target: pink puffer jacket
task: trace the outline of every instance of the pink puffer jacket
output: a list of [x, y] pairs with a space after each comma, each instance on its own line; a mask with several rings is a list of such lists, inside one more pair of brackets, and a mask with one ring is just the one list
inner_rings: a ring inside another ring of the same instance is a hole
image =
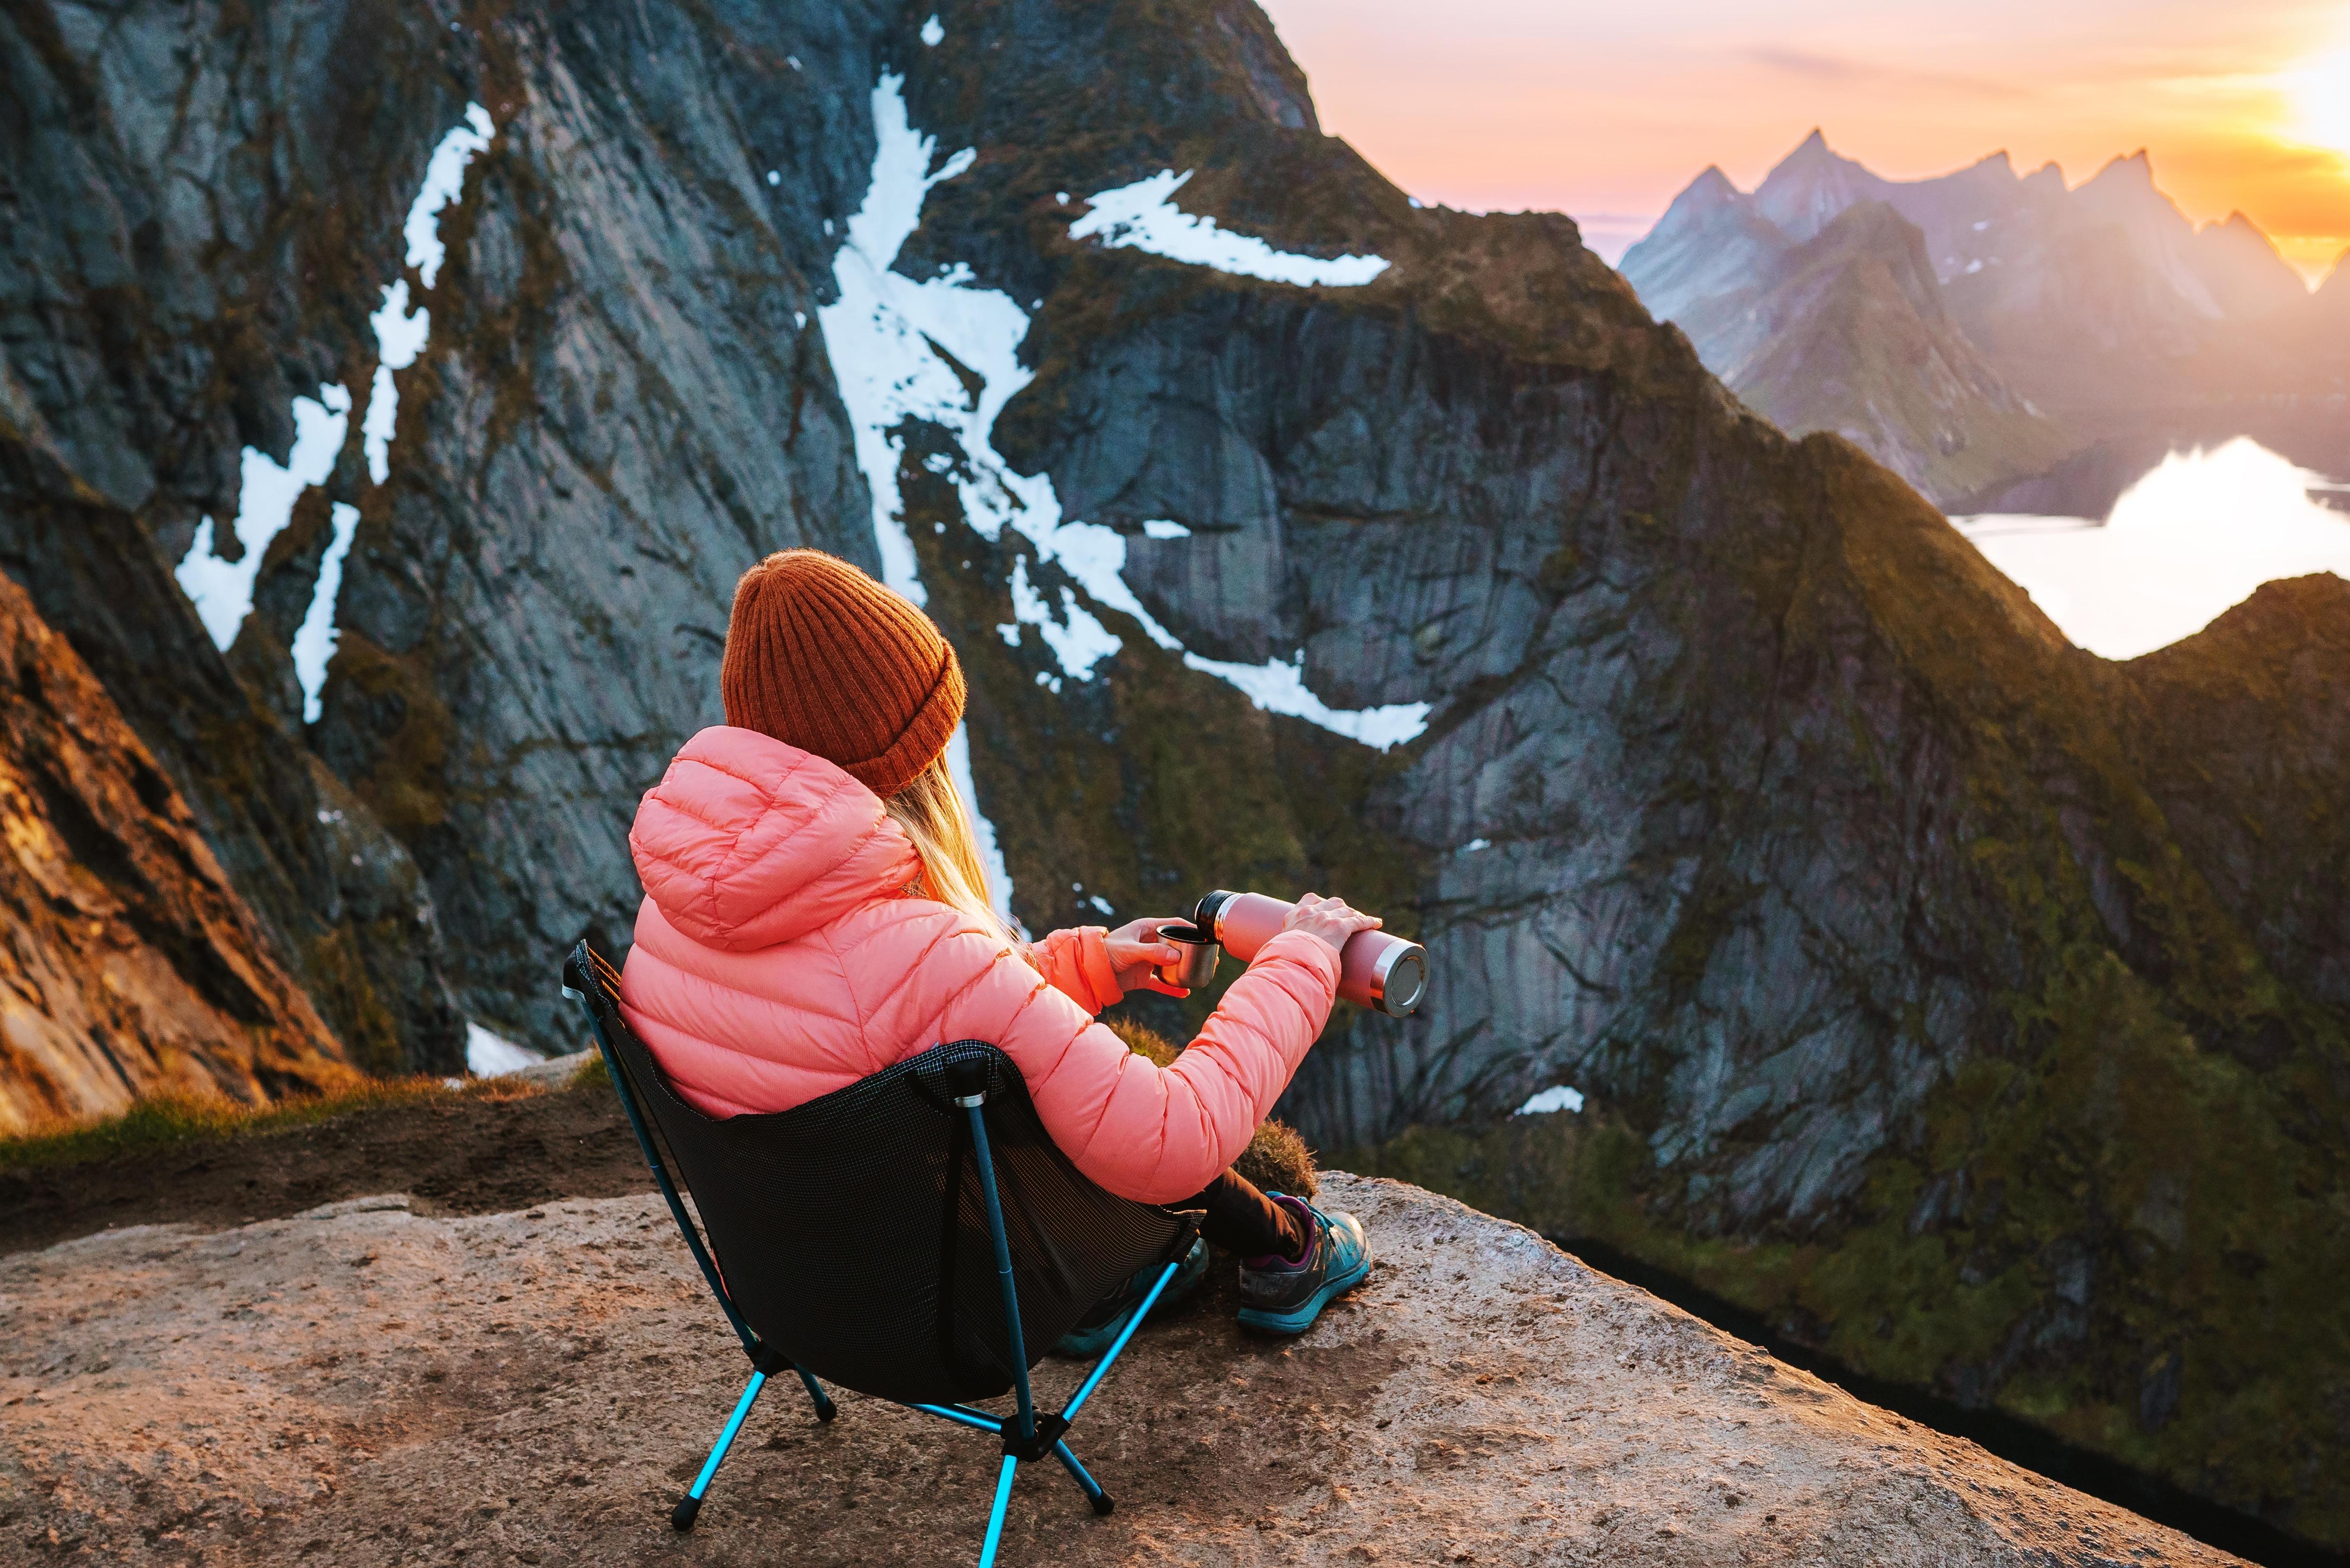
[[993, 1041], [1018, 1065], [1045, 1127], [1084, 1173], [1108, 1190], [1145, 1202], [1171, 1203], [1198, 1193], [1244, 1148], [1326, 1020], [1340, 971], [1336, 951], [1299, 931], [1277, 936], [1229, 989], [1198, 1040], [1167, 1070], [1131, 1052], [1093, 1015], [1121, 996], [1100, 928], [1055, 932], [1027, 954], [946, 905], [907, 895], [920, 870], [913, 846], [871, 792], [830, 763], [754, 731], [719, 726], [695, 735], [641, 803], [630, 843], [646, 893], [621, 982], [622, 1012], [683, 1098], [712, 1116], [786, 1109], [844, 1086], [943, 1041]]

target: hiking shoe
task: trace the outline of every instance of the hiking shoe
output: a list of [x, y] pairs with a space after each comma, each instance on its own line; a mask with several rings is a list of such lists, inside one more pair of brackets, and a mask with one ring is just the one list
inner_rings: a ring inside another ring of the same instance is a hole
[[1356, 1217], [1343, 1211], [1323, 1212], [1299, 1199], [1278, 1193], [1267, 1195], [1305, 1216], [1314, 1239], [1302, 1261], [1293, 1262], [1274, 1256], [1243, 1260], [1240, 1272], [1240, 1290], [1243, 1303], [1236, 1316], [1243, 1326], [1276, 1334], [1297, 1334], [1311, 1326], [1328, 1302], [1366, 1279], [1374, 1260], [1364, 1230]]
[[[1079, 1359], [1094, 1359], [1106, 1352], [1120, 1332], [1130, 1311], [1140, 1303], [1164, 1267], [1164, 1263], [1150, 1265], [1139, 1271], [1092, 1309], [1054, 1345], [1055, 1354]], [[1153, 1306], [1154, 1313], [1163, 1312], [1195, 1290], [1206, 1272], [1209, 1259], [1206, 1242], [1195, 1240], [1174, 1276]]]

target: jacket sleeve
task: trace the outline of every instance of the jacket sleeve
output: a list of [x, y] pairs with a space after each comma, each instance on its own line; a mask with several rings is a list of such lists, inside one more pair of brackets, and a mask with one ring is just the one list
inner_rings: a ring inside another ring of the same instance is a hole
[[948, 1007], [941, 1037], [994, 1040], [1019, 1066], [1044, 1126], [1080, 1170], [1107, 1190], [1139, 1201], [1171, 1204], [1199, 1193], [1243, 1150], [1326, 1021], [1339, 976], [1338, 955], [1306, 932], [1284, 932], [1264, 945], [1246, 972], [1232, 983], [1199, 1036], [1171, 1067], [1163, 1069], [1130, 1051], [1076, 1001], [1043, 981], [1037, 970], [1007, 948]]
[[1055, 988], [1073, 1001], [1090, 1017], [1122, 999], [1124, 993], [1107, 951], [1105, 927], [1086, 927], [1055, 930], [1028, 949], [1029, 961]]

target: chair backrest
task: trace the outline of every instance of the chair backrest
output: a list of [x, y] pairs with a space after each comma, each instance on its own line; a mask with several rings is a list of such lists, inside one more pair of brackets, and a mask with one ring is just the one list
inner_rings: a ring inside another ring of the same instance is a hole
[[585, 994], [599, 1032], [639, 1106], [667, 1146], [672, 1170], [692, 1198], [729, 1297], [752, 1331], [814, 1375], [873, 1396], [910, 1403], [989, 1398], [1011, 1388], [1014, 1368], [967, 1113], [953, 1098], [983, 1085], [985, 1127], [1012, 1257], [1024, 1345], [1032, 1365], [1096, 1303], [1136, 1270], [1170, 1257], [1191, 1226], [1164, 1210], [1107, 1193], [1078, 1171], [1041, 1125], [1016, 1066], [992, 1043], [943, 1043], [842, 1089], [785, 1112], [712, 1118], [679, 1098], [619, 1012], [617, 971], [582, 941], [565, 968], [567, 982]]

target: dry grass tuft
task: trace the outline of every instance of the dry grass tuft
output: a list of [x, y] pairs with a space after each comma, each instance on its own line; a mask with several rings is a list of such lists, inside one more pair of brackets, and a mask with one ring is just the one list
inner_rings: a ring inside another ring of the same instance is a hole
[[1145, 1056], [1162, 1068], [1172, 1066], [1183, 1048], [1151, 1028], [1128, 1018], [1113, 1017], [1103, 1022], [1132, 1052]]
[[1310, 1199], [1319, 1193], [1312, 1149], [1295, 1130], [1282, 1121], [1270, 1118], [1257, 1126], [1250, 1144], [1232, 1167], [1239, 1175], [1263, 1190], [1284, 1193]]

